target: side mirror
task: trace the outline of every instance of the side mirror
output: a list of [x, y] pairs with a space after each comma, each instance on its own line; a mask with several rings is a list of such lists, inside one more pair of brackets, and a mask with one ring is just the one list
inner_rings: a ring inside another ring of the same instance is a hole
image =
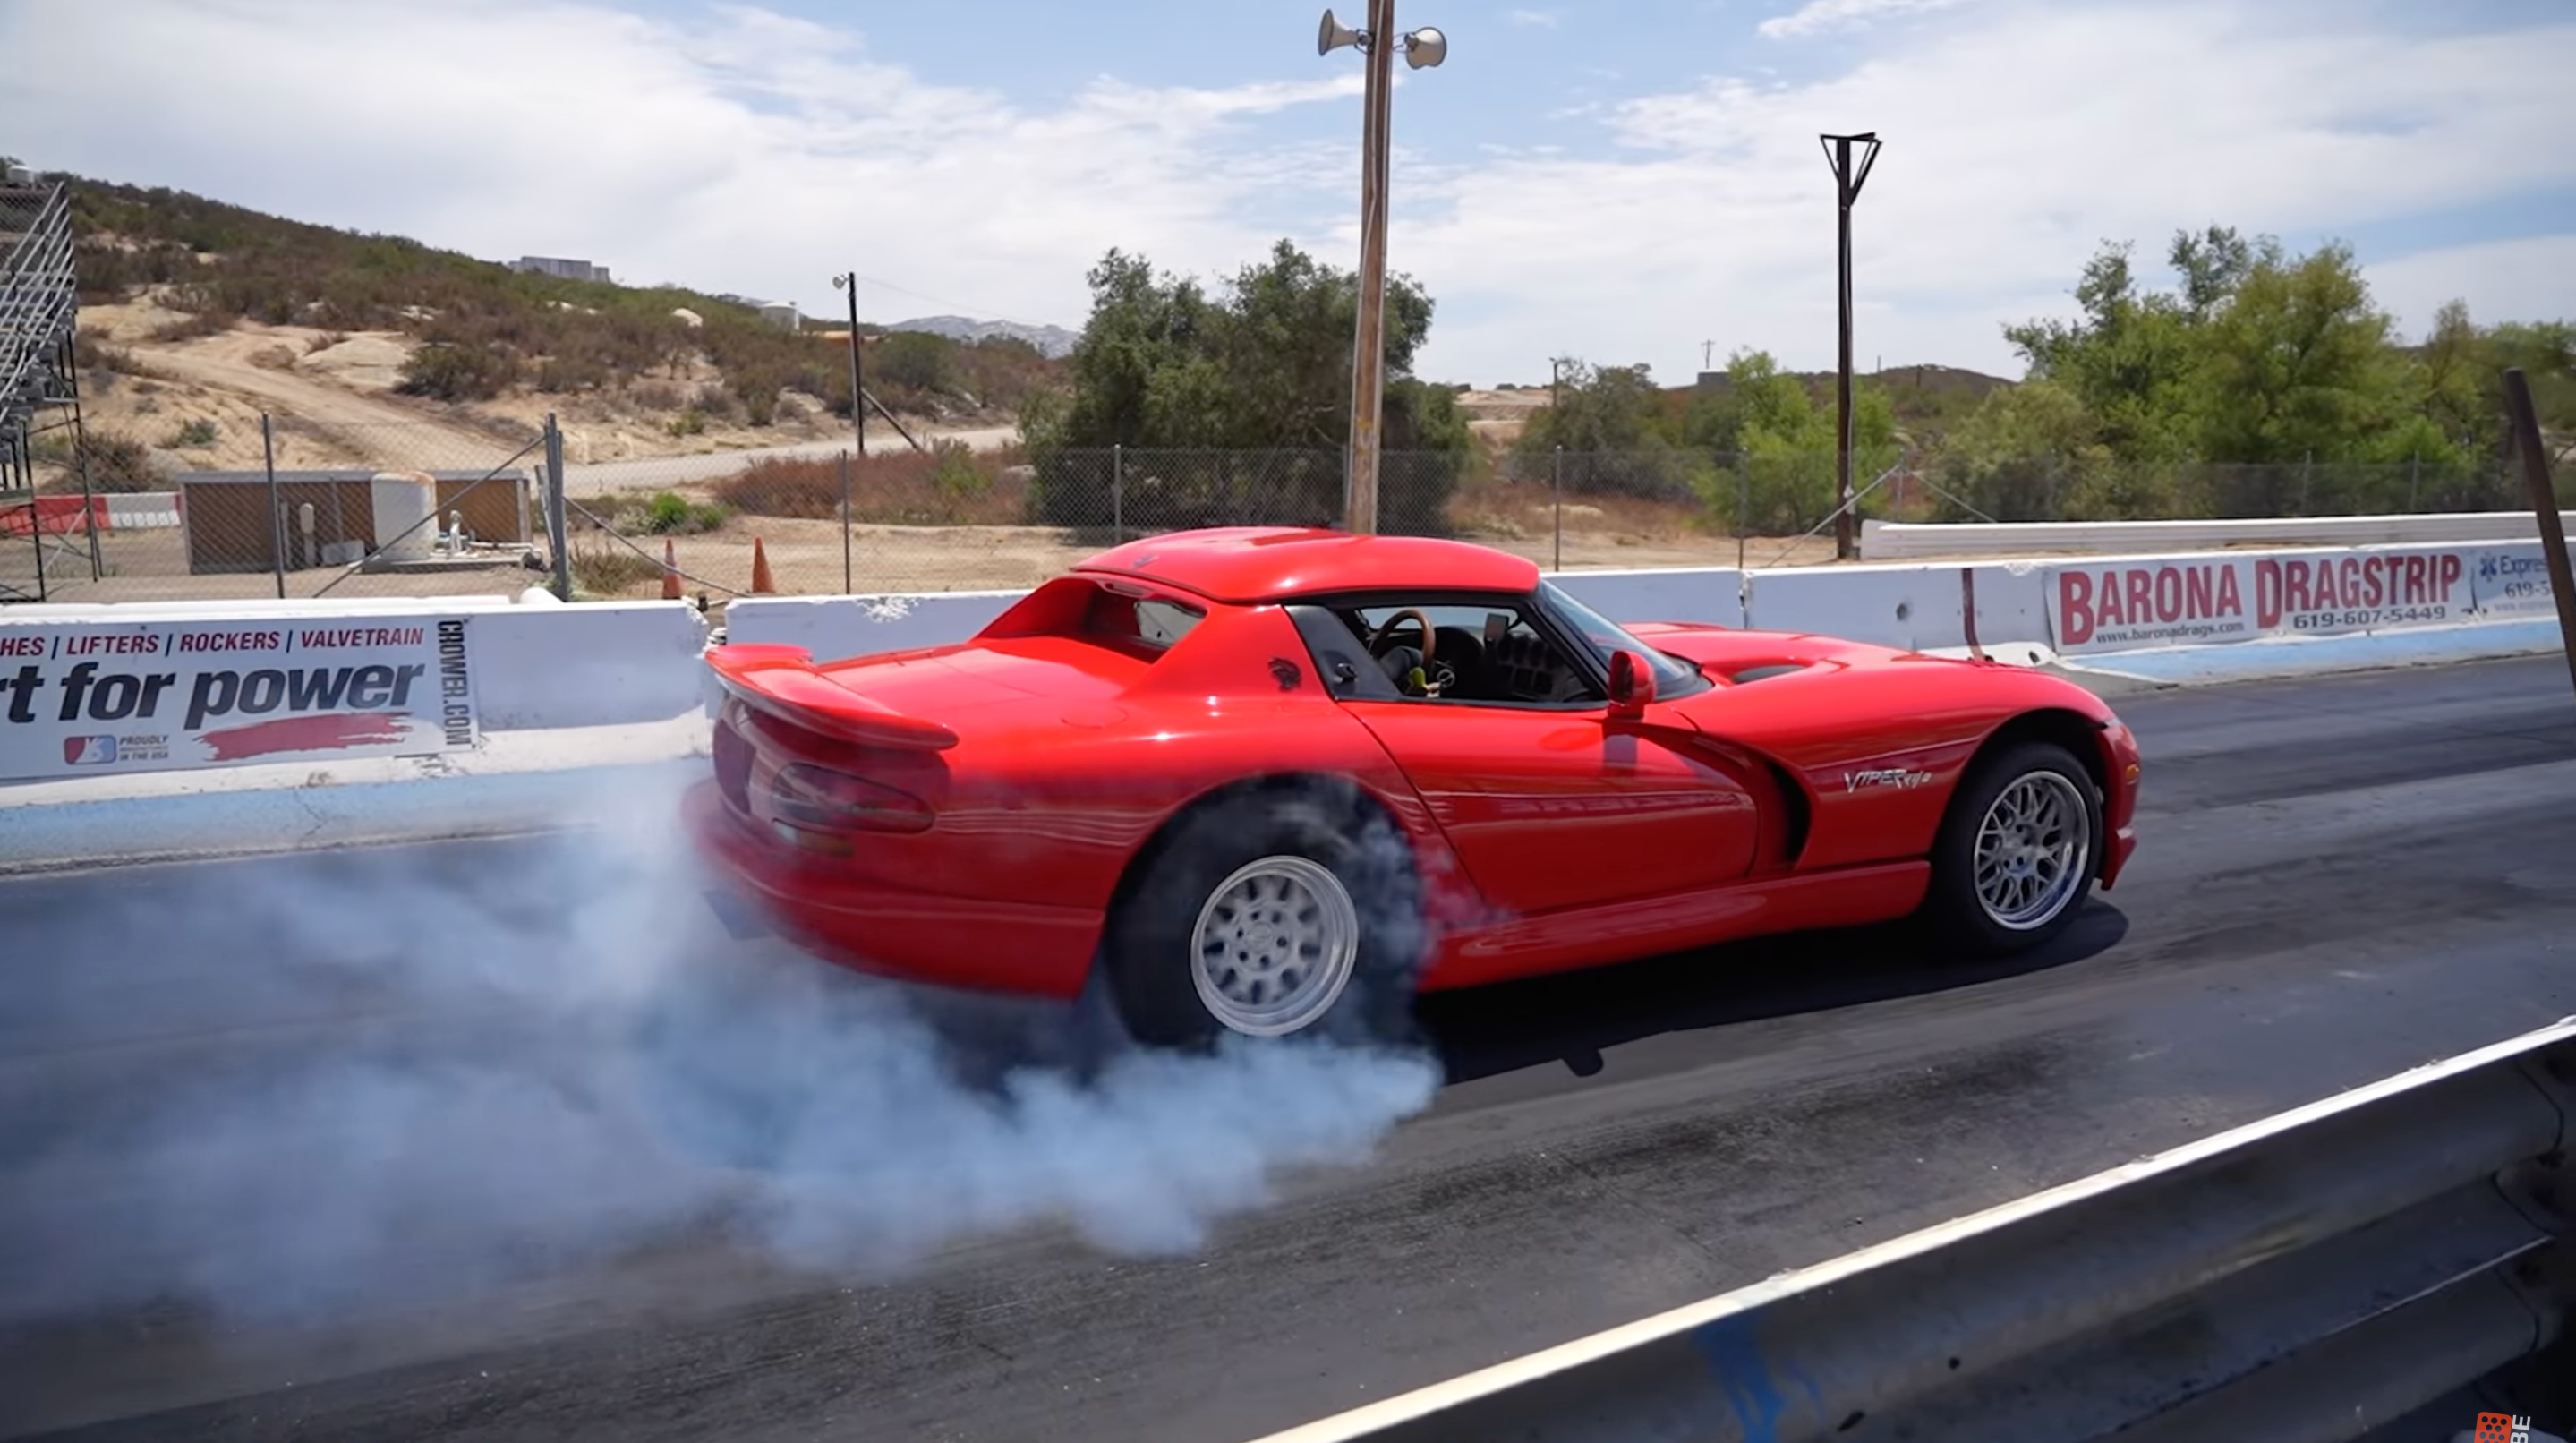
[[1654, 674], [1650, 666], [1634, 652], [1622, 650], [1612, 655], [1609, 671], [1609, 708], [1613, 718], [1632, 718], [1642, 715], [1647, 706], [1654, 701], [1656, 692]]

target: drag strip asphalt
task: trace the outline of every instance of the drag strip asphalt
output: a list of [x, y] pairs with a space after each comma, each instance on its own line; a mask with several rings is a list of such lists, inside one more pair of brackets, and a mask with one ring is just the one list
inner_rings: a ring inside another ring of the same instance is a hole
[[[707, 1238], [539, 1270], [472, 1296], [327, 1322], [251, 1323], [166, 1307], [0, 1322], [0, 1436], [94, 1439], [658, 1439], [1241, 1440], [1413, 1388], [1979, 1209], [2576, 1013], [2576, 707], [2560, 657], [2174, 691], [2106, 684], [2146, 754], [2140, 850], [2124, 880], [2042, 957], [1969, 967], [1920, 954], [1896, 928], [1761, 942], [1434, 1000], [1424, 1008], [1448, 1082], [1359, 1165], [1300, 1169], [1196, 1252], [1154, 1259], [1110, 1256], [1049, 1227], [957, 1240], [892, 1282], [832, 1276]], [[533, 843], [506, 841], [26, 878], [0, 889], [0, 1175], [20, 1187], [43, 1150], [258, 1059], [349, 1033], [509, 1026], [506, 1017], [413, 1019], [359, 989], [276, 980], [340, 975], [295, 951], [342, 945], [344, 924], [242, 940], [209, 898], [393, 870], [455, 911], [532, 905], [510, 887]], [[249, 996], [205, 975], [205, 947], [279, 948]], [[51, 1225], [115, 1203], [111, 1168], [88, 1196], [49, 1199]], [[43, 1261], [4, 1233], [26, 1198], [0, 1203], [0, 1271]]]

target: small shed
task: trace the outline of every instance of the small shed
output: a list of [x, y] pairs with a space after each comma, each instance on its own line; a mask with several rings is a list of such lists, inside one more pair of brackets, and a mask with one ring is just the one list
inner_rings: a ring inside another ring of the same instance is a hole
[[[417, 504], [379, 494], [391, 489], [416, 493], [418, 487], [378, 479], [427, 475], [435, 502], [434, 517], [401, 540], [400, 551], [424, 550], [454, 511], [460, 513], [465, 529], [480, 543], [526, 544], [533, 539], [537, 481], [531, 470], [386, 472], [367, 467], [323, 470], [280, 470], [275, 475], [276, 514], [272, 516], [270, 475], [262, 470], [186, 472], [177, 477], [190, 574], [260, 573], [278, 569], [276, 537], [285, 537], [284, 570], [345, 564], [379, 553], [418, 512]], [[305, 528], [303, 507], [312, 507], [310, 531]]]

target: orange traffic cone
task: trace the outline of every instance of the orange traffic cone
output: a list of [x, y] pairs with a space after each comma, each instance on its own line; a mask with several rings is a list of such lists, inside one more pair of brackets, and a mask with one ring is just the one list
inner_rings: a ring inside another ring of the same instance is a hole
[[671, 538], [666, 536], [665, 555], [661, 593], [662, 599], [671, 600], [683, 599], [680, 576], [676, 566], [674, 544]]
[[762, 538], [755, 537], [752, 567], [751, 594], [775, 594], [775, 586]]

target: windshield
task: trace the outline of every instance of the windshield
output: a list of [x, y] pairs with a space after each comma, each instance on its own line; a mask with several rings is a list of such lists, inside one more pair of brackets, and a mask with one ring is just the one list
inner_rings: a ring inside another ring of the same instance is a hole
[[1593, 648], [1597, 660], [1606, 668], [1611, 653], [1620, 650], [1632, 651], [1646, 660], [1654, 673], [1657, 696], [1670, 696], [1699, 691], [1711, 685], [1696, 665], [1651, 647], [1547, 581], [1542, 581], [1539, 590], [1546, 605]]

